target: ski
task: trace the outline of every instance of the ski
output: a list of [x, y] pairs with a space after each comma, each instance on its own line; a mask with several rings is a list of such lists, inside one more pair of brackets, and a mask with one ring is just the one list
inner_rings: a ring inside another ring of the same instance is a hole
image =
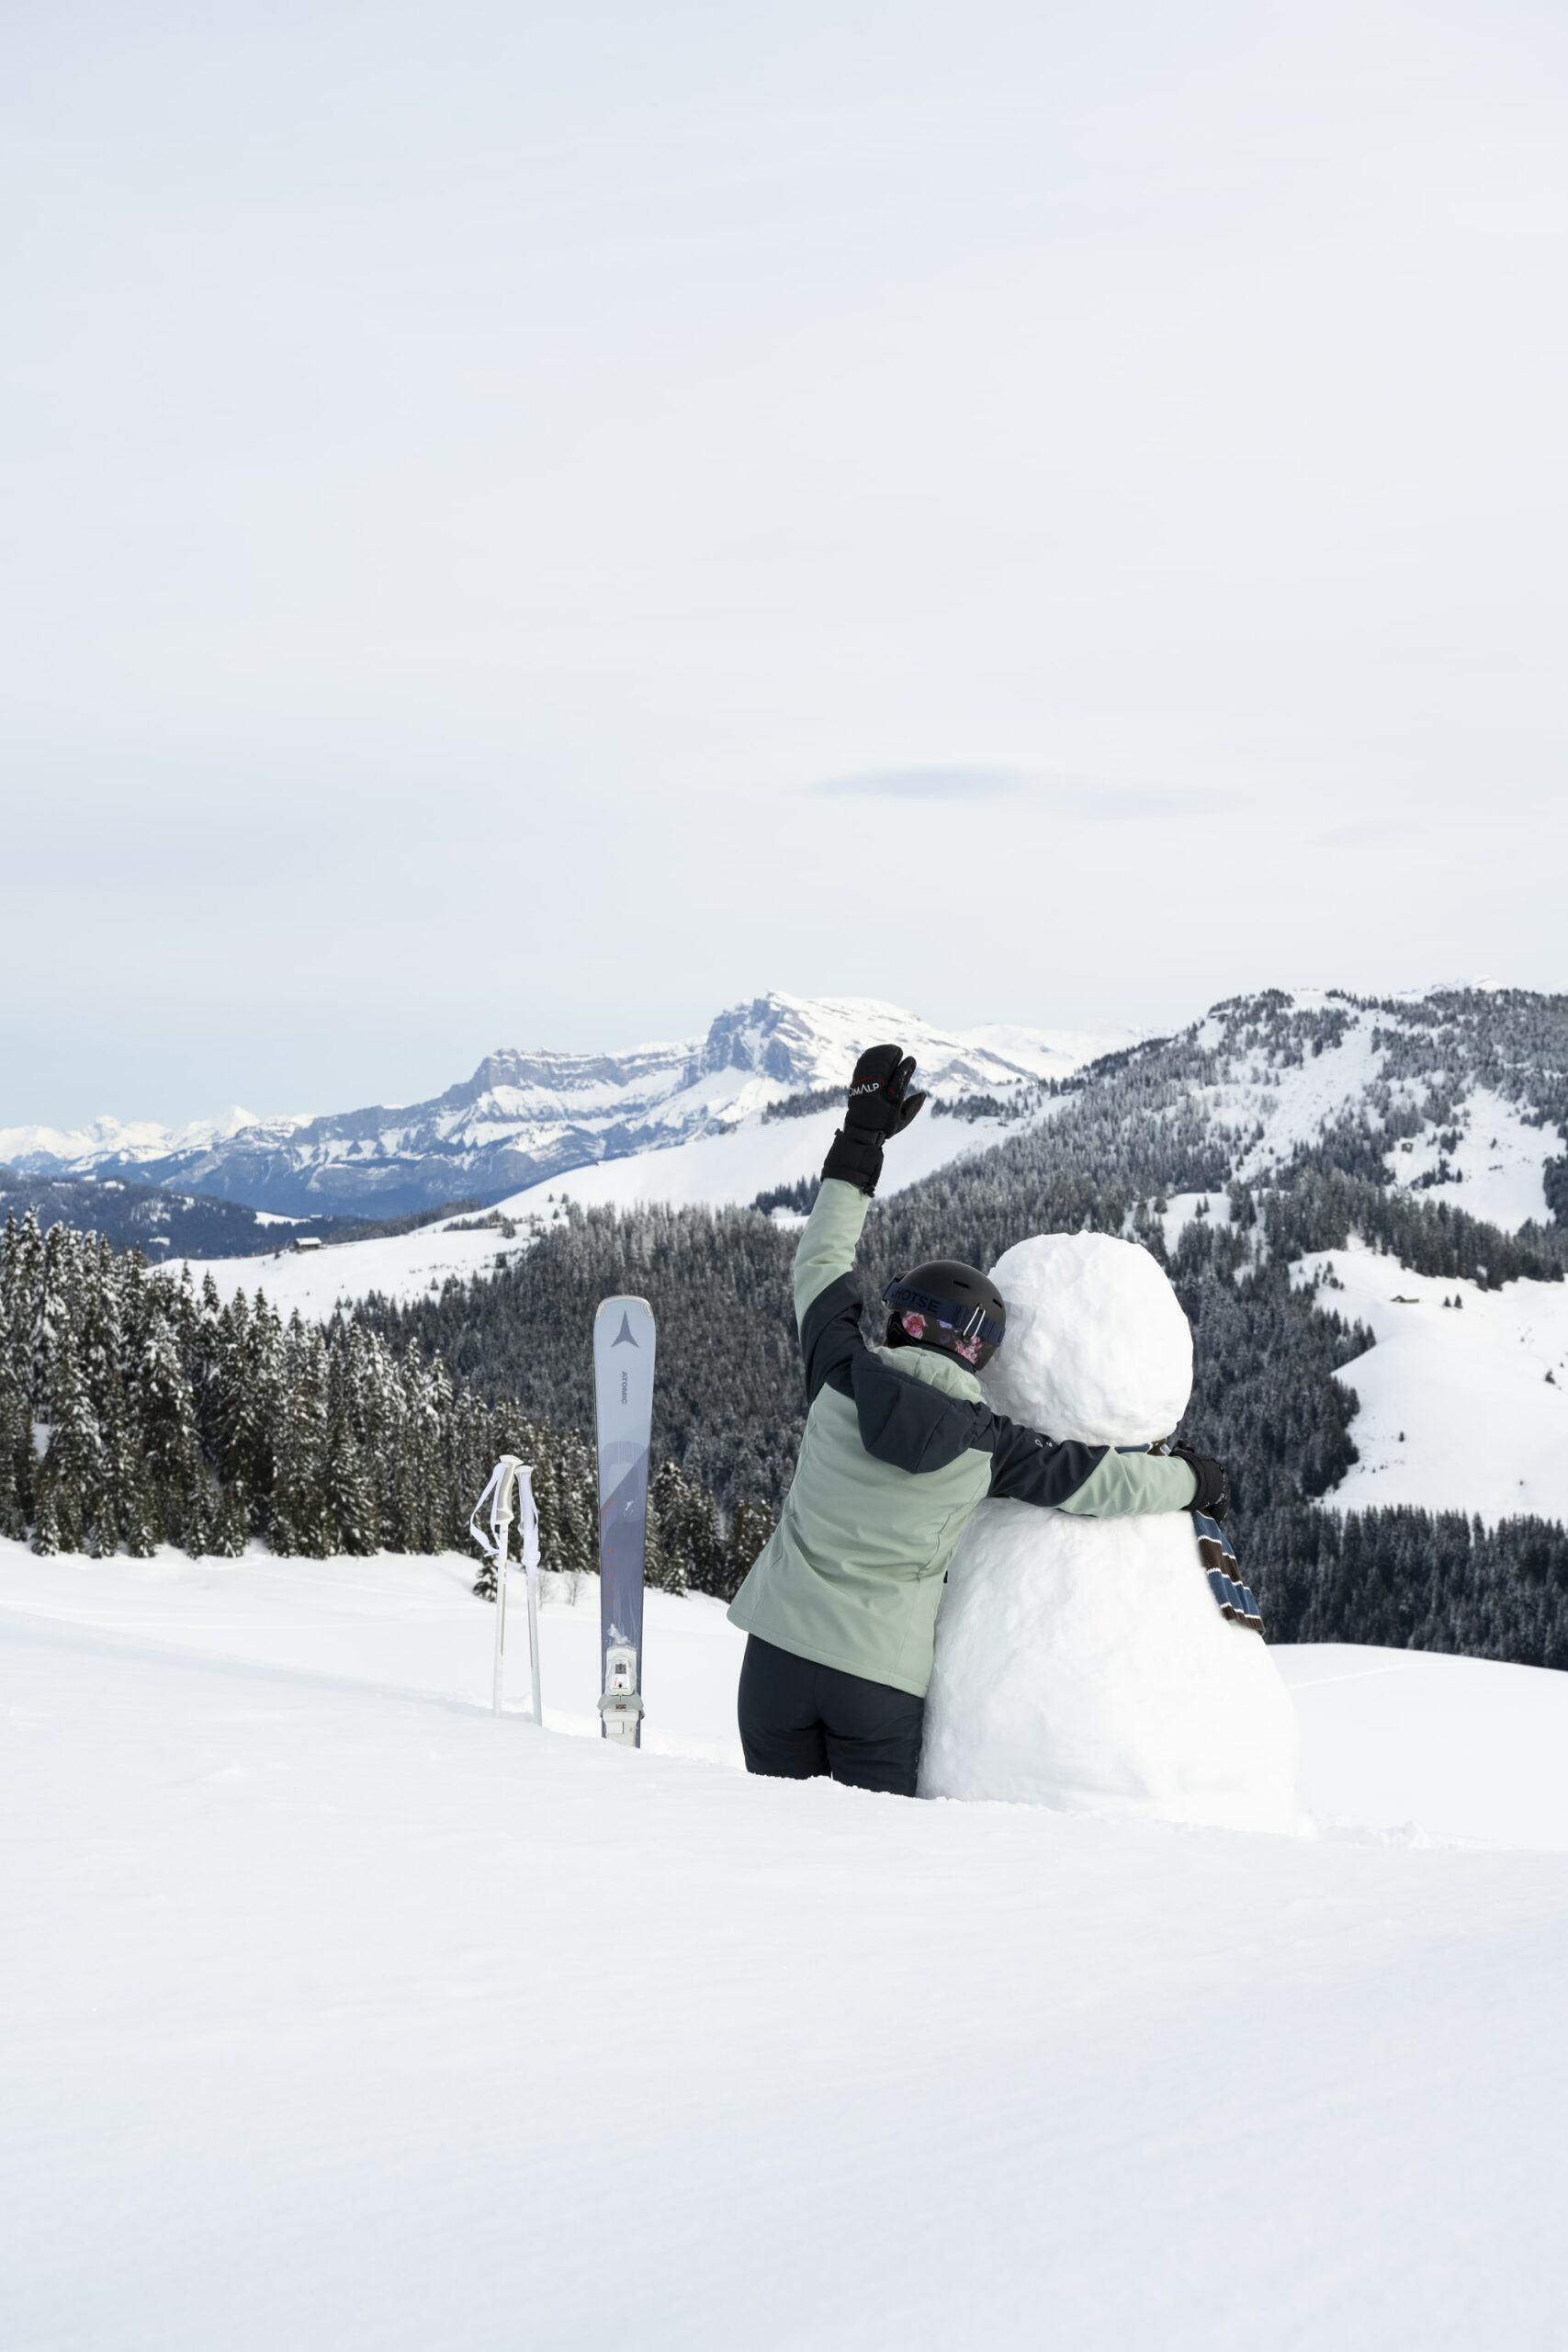
[[596, 1311], [593, 1341], [598, 1470], [602, 1653], [601, 1735], [638, 1747], [643, 1713], [642, 1679], [643, 1593], [651, 1414], [656, 1335], [651, 1307], [638, 1296], [615, 1296], [603, 1301]]

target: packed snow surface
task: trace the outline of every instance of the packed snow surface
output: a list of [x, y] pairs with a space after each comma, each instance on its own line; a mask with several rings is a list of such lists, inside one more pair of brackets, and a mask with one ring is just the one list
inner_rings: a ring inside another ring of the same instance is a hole
[[[1301, 1702], [1308, 1800], [1342, 1818], [1317, 1842], [1247, 1837], [1009, 1806], [908, 1804], [823, 1785], [771, 1784], [673, 1753], [625, 1754], [486, 1713], [491, 1623], [461, 1561], [44, 1562], [0, 1543], [0, 1976], [8, 2034], [0, 2130], [0, 2340], [38, 2352], [420, 2352], [629, 2342], [644, 2352], [912, 2352], [1066, 2344], [1087, 2352], [1390, 2352], [1563, 2341], [1568, 2299], [1556, 2254], [1568, 2062], [1560, 1994], [1568, 1948], [1568, 1678], [1459, 1660], [1334, 1648], [1281, 1654]], [[716, 1605], [649, 1596], [649, 1738], [728, 1743], [740, 1642]], [[591, 1721], [597, 1594], [544, 1609], [547, 1713], [563, 1725]]]
[[1319, 1304], [1372, 1329], [1377, 1344], [1344, 1367], [1337, 1377], [1359, 1400], [1350, 1429], [1359, 1457], [1327, 1499], [1350, 1509], [1400, 1505], [1462, 1511], [1489, 1522], [1522, 1514], [1568, 1521], [1568, 1283], [1519, 1279], [1490, 1291], [1469, 1280], [1414, 1274], [1393, 1259], [1356, 1244], [1306, 1256], [1291, 1270], [1298, 1283], [1322, 1282]]
[[[921, 1775], [922, 1792], [943, 1797], [990, 1798], [1282, 1831], [1300, 1827], [1297, 1729], [1292, 1702], [1262, 1640], [1221, 1616], [1211, 1593], [1186, 1512], [1100, 1521], [999, 1499], [980, 1504], [953, 1560], [939, 1615]], [[1010, 1417], [1061, 1439], [1131, 1447], [1169, 1433], [1187, 1409], [1192, 1376], [1191, 1332], [1166, 1273], [1142, 1246], [1100, 1234], [1039, 1236], [1013, 1246], [991, 1270], [1009, 1306], [1006, 1341], [981, 1375], [989, 1403]]]

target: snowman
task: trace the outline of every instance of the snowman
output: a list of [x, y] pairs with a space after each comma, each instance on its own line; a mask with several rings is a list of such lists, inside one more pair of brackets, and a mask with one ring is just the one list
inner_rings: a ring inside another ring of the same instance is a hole
[[[1236, 1827], [1300, 1832], [1307, 1826], [1297, 1799], [1297, 1729], [1292, 1703], [1262, 1638], [1216, 1608], [1187, 1512], [1096, 1521], [1012, 1500], [981, 1503], [953, 1558], [937, 1624], [934, 1668], [927, 1705], [919, 1791], [923, 1796], [1003, 1800]], [[1173, 1289], [1156, 1261], [1141, 1246], [1098, 1233], [1035, 1237], [1013, 1246], [991, 1271], [1008, 1306], [1006, 1342], [980, 1376], [995, 1410], [1060, 1439], [1133, 1448], [1168, 1436], [1190, 1401], [1192, 1337]]]

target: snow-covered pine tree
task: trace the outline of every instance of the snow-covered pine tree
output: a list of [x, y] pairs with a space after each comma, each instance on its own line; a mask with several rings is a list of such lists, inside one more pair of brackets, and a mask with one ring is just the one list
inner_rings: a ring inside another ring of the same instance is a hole
[[139, 1456], [135, 1461], [125, 1510], [124, 1532], [127, 1552], [131, 1558], [144, 1560], [154, 1556], [161, 1538], [158, 1512], [144, 1464]]
[[71, 1314], [71, 1297], [78, 1246], [77, 1237], [64, 1226], [54, 1225], [43, 1238], [42, 1246], [30, 1271], [32, 1297], [30, 1393], [39, 1418], [45, 1418], [54, 1381], [57, 1351]]
[[98, 1430], [97, 1460], [85, 1511], [85, 1545], [96, 1556], [113, 1556], [125, 1535], [135, 1469], [124, 1376], [125, 1349], [121, 1317], [119, 1270], [111, 1248], [101, 1239], [89, 1244], [83, 1257], [76, 1339], [83, 1372]]
[[206, 1548], [208, 1481], [199, 1449], [194, 1395], [178, 1344], [179, 1294], [166, 1283], [151, 1296], [134, 1391], [136, 1434], [139, 1441], [147, 1512], [160, 1537], [197, 1555]]
[[[379, 1334], [357, 1322], [284, 1326], [262, 1293], [223, 1303], [213, 1283], [196, 1289], [97, 1239], [9, 1218], [0, 1229], [0, 1535], [28, 1536], [45, 1553], [67, 1546], [149, 1557], [161, 1542], [236, 1557], [253, 1533], [268, 1530], [276, 1547], [320, 1555], [334, 1550], [440, 1550], [460, 1542], [473, 1501], [499, 1454], [513, 1452], [533, 1466], [546, 1565], [573, 1574], [596, 1566], [597, 1498], [593, 1453], [577, 1430], [557, 1430], [505, 1404], [488, 1406], [412, 1345], [395, 1359]], [[672, 1589], [725, 1574], [713, 1498], [672, 1469], [657, 1485], [649, 1578]]]
[[773, 1513], [766, 1504], [746, 1499], [734, 1510], [725, 1539], [722, 1567], [722, 1597], [730, 1599], [737, 1590], [775, 1526]]
[[549, 1514], [547, 1537], [544, 1511], [541, 1508], [541, 1548], [545, 1565], [575, 1577], [596, 1570], [598, 1522], [596, 1468], [591, 1450], [576, 1430], [547, 1432], [539, 1430], [535, 1447], [543, 1455]]
[[236, 1478], [218, 1489], [207, 1546], [210, 1556], [225, 1559], [238, 1558], [244, 1554], [249, 1535], [249, 1514], [248, 1502], [243, 1480]]
[[241, 1388], [232, 1439], [236, 1471], [248, 1491], [252, 1532], [265, 1532], [269, 1523], [282, 1439], [289, 1405], [287, 1348], [281, 1317], [258, 1287], [252, 1302], [247, 1332], [242, 1338], [237, 1367]]
[[285, 1385], [289, 1405], [279, 1433], [268, 1537], [275, 1552], [317, 1558], [329, 1556], [333, 1548], [333, 1532], [326, 1491], [328, 1414], [326, 1351], [320, 1328], [307, 1329], [296, 1309], [285, 1334]]
[[48, 1402], [51, 1433], [39, 1475], [39, 1488], [51, 1499], [58, 1548], [75, 1553], [85, 1548], [88, 1528], [97, 1523], [104, 1469], [102, 1432], [77, 1353], [77, 1332], [68, 1325], [56, 1330], [52, 1347], [51, 1387]]
[[355, 1556], [367, 1556], [378, 1548], [377, 1515], [372, 1487], [347, 1405], [340, 1401], [328, 1423], [323, 1467], [324, 1498], [323, 1531], [331, 1535], [331, 1549]]
[[26, 1537], [32, 1512], [34, 1494], [34, 1452], [31, 1437], [31, 1416], [13, 1365], [9, 1331], [4, 1315], [4, 1293], [0, 1290], [0, 1535], [18, 1540]]
[[678, 1540], [667, 1535], [659, 1508], [657, 1477], [649, 1494], [645, 1539], [645, 1582], [649, 1588], [680, 1595], [686, 1591], [689, 1580]]
[[680, 1563], [680, 1583], [675, 1589], [709, 1590], [719, 1552], [716, 1511], [712, 1498], [689, 1479], [676, 1463], [666, 1461], [654, 1480], [653, 1496], [665, 1550]]
[[31, 1430], [31, 1409], [19, 1367], [19, 1349], [17, 1338], [18, 1312], [15, 1283], [20, 1230], [9, 1217], [0, 1235], [0, 1535], [24, 1539], [31, 1520], [36, 1464]]
[[39, 1556], [52, 1556], [61, 1550], [55, 1491], [52, 1483], [39, 1480], [31, 1539], [31, 1550]]

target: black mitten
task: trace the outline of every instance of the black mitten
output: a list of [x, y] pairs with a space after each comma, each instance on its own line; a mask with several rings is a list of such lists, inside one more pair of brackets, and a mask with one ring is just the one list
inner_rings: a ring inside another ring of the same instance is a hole
[[1230, 1502], [1227, 1476], [1220, 1462], [1184, 1444], [1174, 1444], [1169, 1449], [1170, 1456], [1182, 1460], [1193, 1473], [1197, 1482], [1197, 1492], [1190, 1508], [1223, 1522], [1227, 1513]]
[[824, 1164], [823, 1176], [851, 1182], [868, 1193], [874, 1193], [881, 1170], [883, 1147], [886, 1139], [902, 1132], [918, 1114], [927, 1098], [924, 1091], [908, 1092], [916, 1064], [897, 1045], [882, 1045], [867, 1050], [857, 1062], [849, 1090], [843, 1126], [835, 1136]]
[[916, 1067], [913, 1057], [905, 1056], [897, 1045], [883, 1045], [866, 1050], [858, 1060], [849, 1089], [845, 1120], [846, 1127], [863, 1130], [882, 1139], [902, 1132], [919, 1113], [927, 1099], [925, 1091], [908, 1092]]

